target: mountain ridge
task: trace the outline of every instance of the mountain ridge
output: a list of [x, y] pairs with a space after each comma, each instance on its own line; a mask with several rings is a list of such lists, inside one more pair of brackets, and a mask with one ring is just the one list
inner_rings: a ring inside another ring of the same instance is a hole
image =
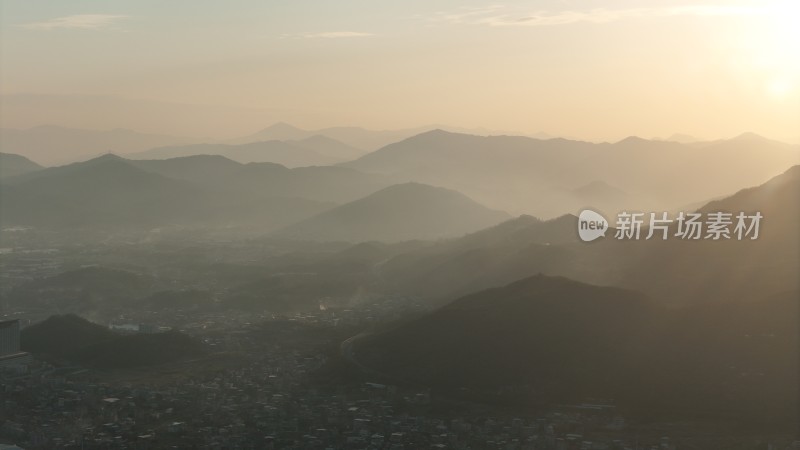
[[256, 223], [270, 227], [285, 225], [330, 208], [330, 203], [298, 198], [280, 197], [264, 197], [243, 193], [234, 197], [221, 191], [147, 171], [116, 155], [108, 154], [94, 159], [69, 165], [49, 168], [4, 180], [4, 185], [1, 191], [3, 213], [0, 219], [5, 224], [56, 227], [112, 227], [162, 226], [175, 224], [194, 225], [201, 224], [219, 226], [232, 221], [242, 224]]
[[480, 228], [508, 216], [504, 213], [488, 209], [456, 191], [417, 183], [404, 183], [387, 187], [360, 199], [350, 202], [277, 232], [275, 236], [296, 239], [358, 241], [386, 241], [391, 242], [421, 239], [432, 239], [460, 234]]
[[[380, 174], [404, 180], [439, 185], [460, 191], [481, 203], [519, 215], [528, 214], [543, 218], [552, 218], [587, 207], [614, 210], [671, 210], [694, 202], [699, 198], [713, 198], [730, 193], [745, 185], [755, 185], [778, 174], [789, 166], [800, 163], [800, 147], [768, 140], [727, 140], [700, 145], [629, 137], [616, 143], [593, 143], [563, 139], [541, 140], [517, 136], [477, 136], [434, 130], [386, 146], [355, 160], [340, 164], [363, 172]], [[603, 204], [592, 205], [573, 192], [576, 186], [584, 186], [596, 180], [600, 180], [627, 194], [607, 196], [598, 200]], [[719, 161], [729, 161], [730, 170], [718, 172]], [[662, 168], [657, 174], [652, 171], [653, 165]], [[713, 181], [707, 176], [709, 172], [717, 174]], [[681, 183], [674, 182], [677, 174], [681, 175]]]

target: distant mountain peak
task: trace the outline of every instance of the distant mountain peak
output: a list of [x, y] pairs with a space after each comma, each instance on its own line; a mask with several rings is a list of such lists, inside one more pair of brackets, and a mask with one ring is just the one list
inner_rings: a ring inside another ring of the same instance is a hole
[[129, 166], [127, 159], [113, 153], [106, 153], [99, 156], [80, 162], [60, 167], [90, 167], [100, 165], [107, 165], [118, 166], [124, 165]]
[[635, 144], [647, 142], [647, 139], [642, 138], [638, 136], [633, 135], [625, 138], [617, 142], [617, 144]]
[[765, 141], [770, 139], [753, 132], [744, 132], [730, 139], [736, 141]]
[[122, 157], [111, 152], [109, 152], [94, 158], [93, 158], [88, 161], [120, 161], [125, 159]]
[[276, 235], [293, 239], [306, 240], [348, 241], [352, 242], [367, 241], [397, 242], [421, 239], [434, 239], [459, 236], [499, 223], [508, 218], [506, 213], [489, 209], [460, 193], [449, 189], [418, 183], [410, 182], [389, 186], [362, 198], [337, 207], [279, 231]]
[[461, 134], [465, 134], [463, 133], [459, 133], [450, 131], [440, 128], [436, 128], [434, 129], [422, 134], [435, 135], [448, 135]]
[[457, 135], [462, 134], [445, 130], [441, 128], [436, 128], [431, 130], [423, 132], [409, 138], [409, 139], [425, 137], [432, 137], [449, 136]]
[[446, 189], [422, 183], [411, 181], [413, 182], [407, 182], [395, 184], [384, 188], [384, 192], [397, 191], [425, 191], [440, 190], [444, 191], [448, 189]]
[[437, 128], [416, 134], [405, 139], [400, 142], [438, 142], [447, 139], [452, 139], [457, 137], [466, 138], [478, 138], [479, 136], [449, 131], [439, 128]]

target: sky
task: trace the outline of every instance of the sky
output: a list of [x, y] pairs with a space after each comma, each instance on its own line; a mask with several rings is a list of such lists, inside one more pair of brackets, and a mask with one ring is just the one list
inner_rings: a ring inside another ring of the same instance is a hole
[[[18, 128], [48, 123], [86, 128], [124, 127], [149, 132], [222, 138], [250, 133], [281, 120], [300, 127], [359, 126], [376, 129], [410, 128], [432, 124], [531, 133], [541, 132], [580, 139], [614, 141], [633, 134], [648, 138], [683, 133], [706, 139], [730, 137], [748, 131], [783, 140], [800, 141], [800, 26], [800, 1], [634, 1], [557, 0], [496, 2], [427, 0], [233, 1], [54, 1], [0, 0], [0, 93], [4, 97], [0, 126]], [[158, 111], [181, 111], [164, 117]]]

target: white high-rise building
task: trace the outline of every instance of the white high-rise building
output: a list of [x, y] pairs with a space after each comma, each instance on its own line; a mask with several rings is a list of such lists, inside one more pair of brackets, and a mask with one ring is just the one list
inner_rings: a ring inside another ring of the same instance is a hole
[[20, 352], [20, 327], [19, 320], [0, 321], [0, 357], [8, 355], [15, 354]]
[[20, 351], [20, 325], [18, 320], [0, 321], [0, 371], [7, 370], [11, 370], [17, 372], [25, 371], [27, 366], [31, 361], [31, 356], [27, 353]]

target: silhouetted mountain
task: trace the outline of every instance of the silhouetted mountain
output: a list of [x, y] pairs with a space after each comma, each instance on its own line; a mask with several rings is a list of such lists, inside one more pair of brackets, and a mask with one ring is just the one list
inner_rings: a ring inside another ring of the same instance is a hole
[[755, 142], [757, 143], [766, 142], [764, 141], [779, 144], [781, 143], [778, 141], [772, 140], [753, 132], [744, 132], [728, 140], [730, 141], [747, 142]]
[[188, 202], [197, 203], [191, 200], [197, 192], [189, 186], [177, 181], [146, 172], [127, 164], [122, 158], [109, 154], [86, 162], [46, 169], [28, 175], [7, 180], [8, 186], [2, 190], [3, 223], [31, 225], [70, 226], [94, 224], [103, 225], [113, 223], [168, 223], [178, 217], [176, 209]]
[[315, 130], [304, 130], [285, 123], [279, 122], [256, 133], [230, 141], [234, 144], [242, 144], [254, 142], [271, 140], [292, 141], [297, 141], [318, 136], [323, 136], [338, 141], [363, 152], [372, 151], [381, 147], [402, 140], [431, 128], [423, 128], [399, 130], [369, 130], [358, 127], [333, 127]]
[[259, 226], [267, 228], [285, 225], [305, 218], [329, 208], [328, 204], [303, 199], [242, 193], [234, 195], [146, 171], [119, 157], [110, 154], [85, 162], [51, 168], [4, 180], [5, 184], [1, 192], [2, 224], [54, 227], [86, 227], [135, 228], [172, 225], [215, 226]]
[[[456, 395], [497, 402], [524, 404], [558, 403], [597, 398], [614, 398], [621, 407], [654, 413], [690, 410], [699, 415], [725, 412], [758, 421], [761, 426], [789, 420], [797, 391], [796, 378], [797, 361], [786, 356], [797, 352], [797, 304], [787, 296], [771, 298], [754, 308], [747, 304], [716, 304], [676, 311], [660, 307], [634, 291], [583, 284], [568, 279], [538, 275], [461, 298], [428, 315], [355, 340], [352, 354], [359, 363], [391, 379], [428, 385]], [[743, 372], [762, 375], [743, 378]]]
[[171, 178], [190, 182], [212, 190], [227, 192], [237, 195], [271, 197], [296, 197], [318, 201], [342, 203], [360, 198], [386, 187], [389, 183], [378, 176], [365, 174], [347, 168], [330, 166], [306, 167], [291, 169], [273, 163], [251, 163], [244, 165], [218, 155], [200, 155], [160, 160], [130, 160], [129, 163], [144, 170]]
[[0, 133], [0, 148], [3, 152], [20, 154], [46, 165], [64, 164], [111, 152], [123, 154], [140, 151], [160, 146], [190, 143], [193, 139], [162, 135], [147, 134], [125, 129], [103, 130], [86, 130], [47, 125], [23, 130], [13, 129], [2, 129]]
[[331, 127], [318, 130], [313, 134], [319, 134], [324, 135], [357, 148], [367, 151], [372, 151], [430, 129], [430, 127], [425, 127], [409, 129], [391, 130], [370, 130], [358, 127]]
[[[387, 146], [344, 165], [362, 171], [390, 175], [396, 178], [440, 185], [460, 191], [486, 205], [516, 213], [529, 213], [539, 217], [551, 217], [574, 212], [589, 205], [569, 191], [597, 180], [602, 180], [628, 194], [617, 204], [608, 205], [614, 212], [624, 210], [667, 210], [704, 198], [712, 198], [729, 193], [745, 185], [753, 185], [779, 173], [788, 166], [800, 162], [800, 147], [762, 139], [735, 139], [713, 143], [700, 148], [675, 142], [653, 141], [632, 137], [613, 144], [606, 143], [598, 144], [561, 139], [541, 140], [515, 136], [474, 136], [433, 130]], [[722, 161], [728, 169], [722, 174], [719, 169]]]
[[[759, 186], [743, 189], [731, 196], [710, 202], [698, 211], [705, 212], [721, 211], [734, 212], [742, 211], [749, 213], [760, 211], [764, 214], [776, 215], [780, 219], [780, 223], [784, 223], [790, 227], [797, 223], [800, 207], [796, 201], [800, 195], [800, 164], [790, 168], [780, 175]], [[777, 237], [774, 235], [767, 235], [766, 237]]]
[[391, 186], [366, 197], [332, 209], [279, 231], [274, 236], [300, 240], [359, 241], [384, 241], [391, 242], [420, 239], [433, 239], [456, 236], [497, 223], [509, 216], [505, 213], [488, 209], [457, 192], [415, 183]]
[[[250, 135], [232, 140], [228, 143], [237, 144], [242, 144], [261, 141], [277, 140], [300, 144], [302, 141], [315, 140], [322, 138], [343, 144], [357, 151], [345, 153], [341, 150], [334, 154], [322, 151], [330, 147], [310, 147], [324, 154], [329, 154], [333, 156], [344, 156], [349, 153], [352, 159], [381, 148], [419, 134], [439, 129], [445, 130], [455, 133], [462, 133], [485, 136], [492, 135], [519, 135], [519, 133], [478, 128], [467, 128], [433, 124], [415, 128], [392, 130], [371, 130], [358, 127], [334, 127], [312, 130], [302, 129], [283, 122], [279, 122]], [[551, 139], [555, 136], [540, 132], [529, 136], [538, 139]]]
[[641, 335], [652, 320], [652, 307], [641, 294], [620, 289], [587, 285], [562, 278], [534, 276], [503, 287], [465, 296], [426, 316], [356, 343], [356, 356], [360, 362], [383, 373], [440, 387], [477, 389], [530, 386], [537, 395], [555, 400], [568, 395], [576, 400], [585, 396], [616, 397], [631, 380], [629, 371], [637, 342], [630, 337]]
[[[435, 124], [431, 124], [415, 128], [395, 130], [368, 130], [356, 127], [334, 127], [318, 130], [319, 134], [325, 135], [366, 151], [373, 151], [385, 146], [432, 130], [441, 129], [456, 133], [464, 133], [478, 135], [516, 135], [520, 133], [507, 132], [482, 128], [466, 128]], [[545, 133], [537, 133], [530, 137], [540, 139], [553, 138]]]
[[[746, 189], [726, 198], [711, 202], [698, 210], [703, 213], [723, 212], [732, 213], [731, 240], [682, 240], [675, 238], [664, 241], [631, 242], [624, 245], [616, 245], [612, 242], [600, 244], [597, 249], [608, 248], [604, 253], [608, 261], [615, 261], [619, 272], [611, 282], [664, 297], [673, 302], [695, 302], [710, 299], [719, 299], [761, 301], [764, 297], [799, 288], [797, 276], [800, 271], [800, 260], [796, 251], [800, 246], [800, 185], [800, 166], [795, 166], [760, 186]], [[748, 236], [739, 241], [733, 231], [737, 222], [736, 215], [741, 212], [751, 215], [760, 212], [763, 217], [760, 222], [758, 239], [752, 240]]]
[[244, 165], [221, 155], [193, 155], [164, 159], [143, 160], [135, 159], [125, 160], [130, 164], [141, 169], [173, 179], [187, 181], [198, 184], [202, 183], [211, 185], [220, 184], [225, 184], [241, 173]]
[[568, 215], [546, 221], [529, 216], [521, 216], [492, 227], [455, 239], [395, 256], [380, 267], [380, 273], [387, 282], [396, 289], [432, 298], [445, 300], [489, 287], [502, 285], [539, 272], [552, 273], [556, 268], [566, 269], [572, 257], [568, 247], [577, 241], [577, 217]]
[[74, 314], [66, 315], [54, 315], [43, 321], [25, 328], [21, 331], [21, 348], [28, 352], [53, 356], [61, 358], [68, 358], [73, 356], [82, 349], [101, 342], [108, 342], [118, 336], [106, 327], [91, 322]]
[[[461, 239], [442, 243], [396, 256], [380, 267], [381, 275], [394, 289], [444, 300], [476, 290], [499, 286], [535, 273], [566, 276], [584, 282], [614, 285], [641, 291], [658, 301], [683, 304], [723, 300], [747, 300], [757, 302], [784, 291], [797, 289], [797, 274], [800, 268], [796, 250], [800, 244], [800, 172], [796, 166], [759, 187], [747, 189], [703, 207], [701, 212], [762, 213], [759, 239], [729, 240], [683, 240], [676, 236], [674, 223], [668, 240], [655, 239], [645, 240], [648, 230], [644, 227], [641, 240], [616, 240], [612, 230], [602, 239], [589, 244], [576, 242], [577, 226], [574, 217], [551, 222], [547, 240], [542, 239], [541, 224], [537, 219], [523, 217]], [[553, 238], [552, 233], [559, 233], [560, 239]], [[608, 216], [613, 225], [616, 217]]]
[[39, 170], [41, 170], [43, 167], [27, 158], [21, 155], [6, 153], [0, 153], [0, 178], [4, 178], [19, 175], [21, 175]]
[[345, 165], [366, 172], [372, 172], [424, 183], [433, 183], [460, 191], [484, 204], [516, 213], [532, 213], [537, 216], [551, 217], [576, 210], [571, 193], [560, 186], [570, 183], [574, 186], [596, 179], [578, 170], [580, 161], [594, 153], [593, 144], [559, 139], [548, 141], [516, 136], [477, 136], [433, 130], [385, 147]]
[[199, 144], [153, 148], [153, 149], [128, 155], [131, 159], [164, 159], [200, 155], [220, 155], [241, 163], [260, 162], [269, 162], [290, 167], [299, 167], [329, 165], [337, 163], [347, 159], [327, 155], [316, 151], [308, 145], [302, 145], [276, 140], [269, 140], [236, 145], [228, 144]]
[[439, 243], [433, 248], [463, 251], [483, 247], [520, 247], [532, 244], [554, 245], [577, 242], [577, 234], [575, 230], [577, 218], [571, 215], [565, 215], [558, 218], [543, 221], [531, 216], [524, 215], [501, 223], [495, 226], [472, 233], [456, 239]]
[[192, 357], [198, 357], [208, 353], [208, 348], [200, 342], [179, 332], [171, 332], [151, 334], [119, 335], [101, 326], [74, 315], [53, 316], [42, 322], [23, 329], [21, 336], [22, 349], [31, 353], [64, 359], [87, 366], [101, 368], [127, 368], [162, 364]]

